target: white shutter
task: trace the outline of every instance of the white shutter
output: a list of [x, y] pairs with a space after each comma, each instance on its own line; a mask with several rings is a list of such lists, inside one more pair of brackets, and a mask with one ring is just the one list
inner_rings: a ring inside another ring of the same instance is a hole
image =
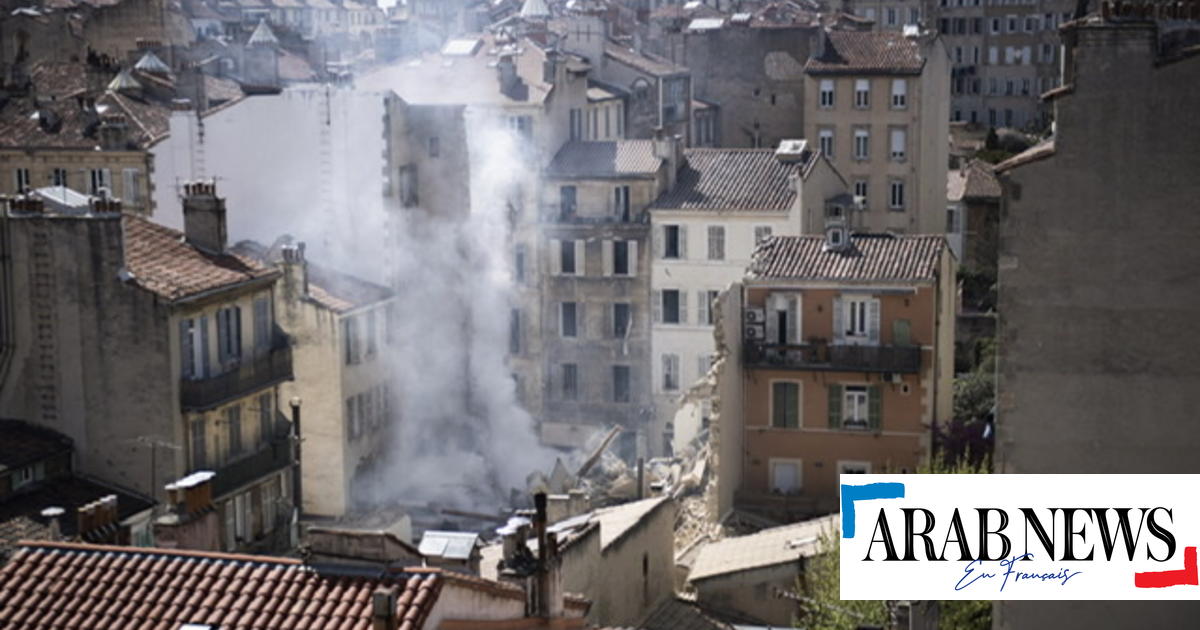
[[708, 312], [707, 301], [705, 297], [706, 292], [702, 290], [697, 292], [697, 324], [705, 324], [708, 320]]
[[613, 253], [614, 245], [614, 240], [602, 240], [602, 251], [603, 275], [607, 277], [613, 275], [614, 271], [614, 257]]
[[845, 330], [844, 311], [844, 305], [843, 300], [840, 296], [834, 297], [833, 308], [833, 323], [834, 337], [835, 341], [841, 343], [844, 339]]
[[766, 341], [769, 345], [778, 343], [778, 317], [776, 313], [778, 307], [776, 295], [772, 295], [767, 298], [765, 313], [766, 321]]
[[688, 258], [687, 249], [687, 225], [680, 225], [678, 228], [678, 232], [679, 260], [685, 260]]
[[549, 256], [549, 266], [551, 275], [561, 275], [562, 271], [561, 266], [561, 250], [562, 242], [556, 238], [549, 241], [550, 245], [548, 250]]
[[652, 290], [652, 317], [654, 323], [662, 323], [662, 290]]
[[875, 344], [879, 344], [880, 332], [880, 301], [877, 299], [872, 299], [868, 301], [868, 331], [870, 343]]
[[665, 228], [661, 225], [655, 225], [653, 231], [653, 254], [656, 259], [662, 259], [665, 254]]
[[122, 170], [122, 184], [121, 197], [124, 202], [131, 204], [137, 203], [136, 182], [136, 176], [137, 170], [127, 168]]
[[583, 238], [574, 240], [575, 258], [575, 276], [586, 276], [585, 246], [586, 242]]
[[679, 324], [688, 324], [688, 311], [687, 298], [688, 292], [685, 290], [678, 290], [679, 302], [678, 306], [679, 310]]
[[799, 319], [799, 295], [793, 294], [786, 298], [787, 312], [787, 339], [789, 344], [799, 344], [799, 338], [801, 329]]
[[634, 240], [629, 240], [627, 243], [628, 271], [631, 278], [637, 276], [638, 250], [638, 242]]

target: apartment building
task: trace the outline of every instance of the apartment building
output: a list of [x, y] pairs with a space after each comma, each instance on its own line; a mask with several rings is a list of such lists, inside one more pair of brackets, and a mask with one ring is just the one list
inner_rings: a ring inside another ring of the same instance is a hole
[[279, 269], [283, 273], [274, 296], [273, 310], [280, 328], [296, 342], [293, 351], [294, 380], [281, 384], [281, 401], [301, 400], [303, 410], [301, 455], [302, 489], [301, 511], [308, 516], [339, 517], [354, 508], [366, 475], [387, 444], [396, 419], [391, 367], [386, 357], [395, 341], [394, 318], [399, 317], [392, 289], [308, 261], [305, 244], [281, 240], [269, 248], [253, 242], [241, 242], [233, 251]]
[[650, 360], [650, 271], [648, 206], [670, 184], [680, 159], [681, 139], [657, 140], [626, 140], [610, 142], [573, 142], [565, 145], [545, 170], [539, 229], [541, 236], [527, 270], [518, 270], [518, 277], [527, 277], [540, 289], [529, 294], [513, 313], [513, 337], [510, 345], [516, 359], [533, 359], [532, 372], [520, 375], [524, 401], [539, 422], [543, 443], [567, 447], [581, 446], [595, 431], [617, 423], [626, 429], [616, 452], [630, 458], [659, 447], [650, 430], [654, 410], [649, 388]]
[[706, 427], [712, 410], [703, 405], [683, 404], [680, 398], [695, 381], [708, 373], [716, 352], [713, 339], [714, 300], [721, 291], [743, 277], [756, 245], [773, 235], [792, 236], [822, 228], [827, 211], [844, 217], [852, 202], [847, 195], [847, 185], [825, 158], [802, 140], [783, 143], [779, 149], [686, 149], [676, 185], [661, 195], [650, 208], [654, 248], [652, 260], [651, 285], [653, 365], [652, 374], [658, 432], [676, 449], [681, 449]]
[[1066, 0], [1035, 0], [1024, 2], [1005, 0], [938, 0], [929, 26], [938, 28], [951, 59], [951, 119], [992, 127], [1004, 127], [1035, 131], [1047, 128], [1050, 118], [1050, 108], [1040, 98], [1042, 94], [1060, 85], [1060, 45], [1059, 26], [1071, 19], [1076, 3]]
[[56, 214], [30, 198], [10, 199], [3, 221], [3, 327], [6, 337], [0, 362], [0, 415], [20, 419], [66, 434], [76, 444], [78, 470], [161, 499], [164, 483], [196, 471], [214, 471], [213, 492], [221, 519], [221, 540], [225, 549], [259, 549], [286, 546], [291, 517], [292, 446], [287, 422], [279, 409], [279, 388], [293, 376], [291, 346], [274, 321], [271, 305], [279, 273], [225, 250], [225, 208], [212, 183], [194, 183], [185, 188], [185, 232], [178, 232], [121, 211], [118, 202], [97, 200], [86, 214]]
[[901, 32], [907, 26], [920, 26], [927, 17], [928, 5], [925, 0], [904, 0], [896, 1], [874, 0], [845, 0], [842, 4], [842, 10], [861, 19], [870, 25], [871, 30], [882, 31]]
[[[1054, 138], [996, 166], [1004, 192], [999, 221], [999, 298], [996, 471], [1006, 473], [1168, 474], [1196, 472], [1194, 445], [1200, 442], [1194, 399], [1200, 315], [1200, 251], [1194, 246], [1200, 218], [1194, 210], [1200, 187], [1195, 175], [1200, 169], [1200, 120], [1190, 114], [1200, 105], [1200, 56], [1194, 43], [1200, 32], [1195, 22], [1110, 17], [1106, 2], [1102, 13], [1064, 25], [1064, 84], [1051, 94], [1055, 125]], [[993, 626], [1000, 630], [1065, 627], [1174, 627], [1190, 625], [1200, 612], [1196, 602], [997, 602]], [[1134, 208], [1150, 209], [1153, 216], [1129, 213]]]
[[806, 86], [804, 105], [805, 136], [819, 148], [851, 185], [853, 195], [861, 200], [862, 210], [853, 216], [850, 224], [856, 229], [930, 234], [943, 232], [949, 137], [948, 125], [949, 75], [945, 50], [937, 36], [907, 28], [904, 33], [823, 30], [815, 51], [805, 66]]
[[943, 236], [849, 234], [843, 222], [831, 222], [823, 236], [776, 236], [759, 245], [744, 281], [733, 286], [724, 297], [723, 356], [717, 373], [720, 411], [718, 439], [720, 514], [733, 505], [789, 519], [837, 511], [839, 473], [914, 472], [929, 454], [933, 428], [952, 417], [956, 264]]

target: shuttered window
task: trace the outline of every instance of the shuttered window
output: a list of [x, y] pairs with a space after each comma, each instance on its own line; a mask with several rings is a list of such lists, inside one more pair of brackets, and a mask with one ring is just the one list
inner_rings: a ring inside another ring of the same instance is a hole
[[772, 384], [772, 426], [776, 428], [798, 428], [800, 424], [800, 384], [796, 382], [777, 381]]

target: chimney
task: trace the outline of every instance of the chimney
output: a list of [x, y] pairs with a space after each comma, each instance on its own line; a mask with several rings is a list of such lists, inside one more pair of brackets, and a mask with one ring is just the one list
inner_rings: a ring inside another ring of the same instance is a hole
[[41, 512], [41, 516], [45, 518], [49, 521], [49, 538], [52, 542], [61, 540], [61, 531], [60, 518], [64, 513], [64, 509], [57, 506], [53, 506], [45, 508]]
[[225, 200], [216, 196], [215, 181], [209, 181], [197, 181], [184, 184], [183, 209], [186, 241], [193, 246], [212, 253], [220, 253], [225, 250], [227, 237]]
[[549, 612], [547, 604], [547, 581], [545, 577], [548, 558], [551, 553], [548, 548], [547, 525], [547, 494], [539, 492], [534, 497], [535, 506], [534, 531], [538, 544], [536, 569], [527, 592], [527, 612], [529, 616], [537, 618], [546, 618]]
[[664, 161], [667, 166], [667, 190], [673, 189], [676, 184], [678, 173], [682, 166], [682, 138], [677, 135], [668, 136], [661, 127], [654, 129], [654, 156]]
[[500, 90], [503, 94], [516, 101], [524, 101], [528, 99], [528, 88], [521, 79], [517, 72], [516, 59], [516, 54], [512, 52], [502, 52], [497, 62], [497, 67], [500, 86]]
[[282, 247], [282, 252], [284, 272], [284, 289], [288, 297], [303, 298], [309, 296], [309, 290], [305, 252], [305, 242], [300, 242], [296, 244], [287, 244]]
[[125, 116], [121, 114], [107, 114], [102, 117], [98, 131], [101, 151], [118, 151], [127, 149], [129, 143], [127, 122]]
[[82, 537], [93, 529], [96, 521], [95, 514], [95, 503], [88, 503], [77, 508], [77, 526], [76, 530], [78, 535]]
[[397, 623], [396, 615], [397, 597], [397, 587], [391, 586], [377, 589], [372, 594], [372, 608], [371, 612], [372, 630], [395, 630]]
[[122, 204], [120, 200], [115, 198], [105, 196], [90, 199], [89, 203], [92, 214], [120, 214], [122, 210]]
[[45, 211], [43, 199], [30, 195], [23, 195], [9, 198], [8, 203], [10, 211], [14, 214], [41, 214]]
[[188, 549], [206, 551], [216, 551], [222, 549], [218, 515], [213, 503], [211, 481], [215, 474], [210, 471], [198, 471], [165, 486], [168, 498], [167, 512], [155, 519], [153, 526], [155, 540], [158, 546], [166, 548]]

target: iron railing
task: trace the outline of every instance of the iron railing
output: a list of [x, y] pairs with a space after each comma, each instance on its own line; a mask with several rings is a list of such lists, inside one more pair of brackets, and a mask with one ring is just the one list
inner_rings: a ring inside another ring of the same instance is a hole
[[292, 379], [293, 375], [291, 347], [284, 341], [257, 358], [247, 358], [238, 366], [223, 373], [201, 379], [185, 379], [180, 382], [180, 394], [182, 407], [188, 411], [201, 411], [213, 408], [257, 390], [279, 382]]
[[747, 341], [744, 350], [744, 364], [751, 367], [835, 371], [918, 373], [921, 367], [921, 349], [916, 346], [870, 345], [841, 345], [819, 344], [784, 345], [768, 344], [758, 341]]

